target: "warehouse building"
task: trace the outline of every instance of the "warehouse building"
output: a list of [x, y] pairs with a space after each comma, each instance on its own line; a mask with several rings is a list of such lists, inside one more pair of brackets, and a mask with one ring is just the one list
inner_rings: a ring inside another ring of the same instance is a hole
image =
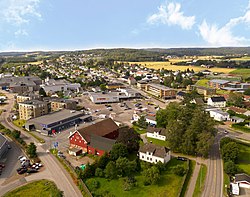
[[60, 132], [83, 122], [87, 122], [92, 120], [92, 117], [89, 115], [85, 115], [85, 113], [84, 112], [72, 110], [65, 109], [63, 110], [46, 115], [32, 119], [28, 120], [26, 124], [25, 125], [25, 129], [29, 131], [36, 130], [34, 131], [42, 132], [42, 133], [50, 135], [57, 132]]

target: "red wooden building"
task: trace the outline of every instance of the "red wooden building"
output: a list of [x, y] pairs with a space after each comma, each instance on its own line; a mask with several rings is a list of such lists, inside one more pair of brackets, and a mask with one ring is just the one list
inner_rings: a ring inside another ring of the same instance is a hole
[[71, 149], [72, 147], [81, 149], [83, 153], [85, 153], [97, 155], [102, 156], [105, 152], [109, 152], [112, 148], [113, 144], [115, 143], [119, 133], [118, 130], [119, 128], [113, 120], [109, 118], [101, 121], [89, 126], [79, 129], [75, 131], [69, 136], [70, 145]]

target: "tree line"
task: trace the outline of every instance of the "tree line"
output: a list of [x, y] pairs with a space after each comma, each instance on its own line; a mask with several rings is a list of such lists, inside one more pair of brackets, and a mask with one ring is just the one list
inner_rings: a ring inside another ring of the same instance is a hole
[[171, 103], [164, 109], [160, 109], [156, 115], [157, 127], [166, 128], [165, 132], [170, 149], [175, 152], [178, 152], [190, 155], [195, 155], [205, 157], [207, 157], [209, 152], [210, 148], [214, 141], [214, 137], [216, 134], [215, 123], [213, 119], [199, 106], [194, 104], [187, 104], [183, 105], [176, 103]]

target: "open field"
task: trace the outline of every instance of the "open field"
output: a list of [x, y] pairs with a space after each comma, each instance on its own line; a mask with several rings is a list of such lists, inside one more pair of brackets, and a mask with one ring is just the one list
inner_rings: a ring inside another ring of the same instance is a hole
[[39, 196], [43, 196], [58, 197], [63, 196], [61, 192], [60, 191], [53, 182], [46, 180], [40, 180], [28, 184], [18, 188], [4, 195], [4, 197], [23, 196], [34, 197]]
[[230, 74], [235, 74], [240, 75], [244, 78], [246, 78], [250, 77], [250, 69], [237, 69], [235, 70], [230, 72]]
[[148, 137], [146, 137], [146, 138], [148, 142], [152, 142], [152, 143], [157, 145], [162, 146], [168, 147], [169, 146], [167, 141], [160, 140]]
[[30, 62], [27, 64], [36, 65], [41, 64], [43, 61], [38, 61], [34, 62]]
[[229, 60], [236, 61], [250, 61], [250, 57], [248, 56], [243, 56], [245, 57], [237, 58], [232, 58]]
[[138, 197], [176, 197], [182, 186], [182, 182], [184, 178], [185, 177], [178, 176], [174, 174], [172, 168], [177, 165], [181, 165], [187, 169], [187, 162], [179, 161], [177, 159], [173, 159], [168, 163], [167, 168], [167, 169], [161, 176], [161, 178], [157, 184], [153, 185], [146, 186], [143, 184], [144, 180], [144, 177], [140, 174], [135, 176], [137, 186], [133, 188], [129, 191], [124, 191], [123, 188], [123, 179], [121, 178], [113, 180], [106, 180], [108, 179], [97, 177], [99, 178], [93, 178], [96, 180], [100, 183], [100, 187], [94, 191], [93, 190], [94, 196], [98, 196], [98, 194], [108, 194], [105, 196], [114, 196], [125, 197], [129, 196]]
[[[188, 69], [189, 67], [190, 71], [192, 69], [196, 72], [198, 72], [202, 70], [205, 70], [206, 68], [195, 66], [183, 66], [171, 65], [171, 63], [173, 63], [183, 61], [188, 61], [187, 59], [183, 60], [179, 59], [172, 59], [168, 62], [128, 62], [131, 64], [139, 64], [148, 68], [158, 69], [162, 69], [163, 68], [168, 70], [172, 70], [174, 71], [179, 70], [183, 71]], [[211, 69], [206, 69], [211, 71], [213, 72], [216, 72], [229, 73], [235, 70], [236, 69], [222, 68], [209, 68]]]

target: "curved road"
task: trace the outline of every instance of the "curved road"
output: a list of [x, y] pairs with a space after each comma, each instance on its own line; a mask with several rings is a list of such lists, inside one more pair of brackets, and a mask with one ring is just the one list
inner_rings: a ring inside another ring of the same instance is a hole
[[34, 174], [15, 181], [3, 186], [2, 184], [0, 187], [0, 196], [8, 191], [17, 187], [18, 186], [30, 181], [42, 179], [48, 179], [54, 181], [57, 186], [60, 190], [64, 192], [64, 196], [69, 197], [81, 197], [82, 195], [80, 191], [73, 181], [69, 174], [68, 173], [59, 162], [59, 161], [50, 154], [46, 153], [46, 150], [42, 148], [41, 144], [37, 143], [37, 140], [28, 134], [18, 127], [9, 122], [8, 121], [7, 119], [9, 115], [11, 109], [14, 103], [14, 98], [12, 94], [8, 94], [4, 93], [8, 96], [9, 102], [9, 104], [5, 107], [6, 111], [2, 113], [2, 124], [8, 128], [12, 130], [12, 129], [19, 130], [22, 134], [22, 136], [27, 143], [33, 142], [36, 143], [37, 147], [37, 151], [38, 155], [45, 167], [44, 171]]

